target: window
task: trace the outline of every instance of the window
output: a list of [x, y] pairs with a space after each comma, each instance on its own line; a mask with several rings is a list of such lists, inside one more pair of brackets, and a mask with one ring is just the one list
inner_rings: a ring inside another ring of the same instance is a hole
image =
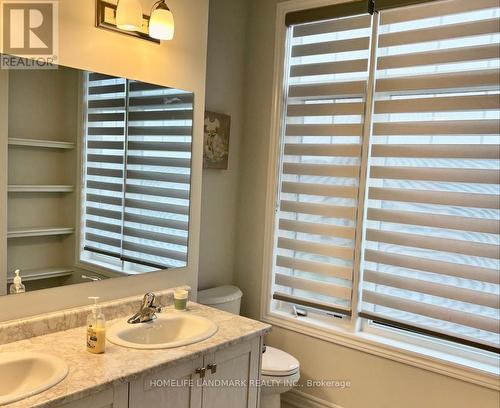
[[[345, 18], [340, 26], [330, 22], [294, 27], [290, 48], [290, 68], [288, 82], [288, 97], [281, 169], [280, 198], [278, 207], [276, 265], [274, 277], [276, 300], [287, 301], [327, 311], [350, 314], [354, 255], [354, 246], [363, 126], [367, 83], [371, 16]], [[343, 51], [332, 54], [333, 49]]]
[[499, 324], [499, 148], [498, 8], [482, 9], [461, 13], [458, 8], [453, 15], [436, 3], [424, 6], [431, 15], [417, 20], [409, 13], [399, 10], [381, 12], [379, 31], [373, 124], [368, 188], [367, 216], [364, 223], [365, 241], [362, 305], [363, 315], [370, 318], [388, 320], [446, 335], [455, 340], [494, 349], [500, 345]]
[[[326, 326], [341, 326], [354, 333], [367, 328], [384, 336], [389, 328], [405, 335], [416, 333], [423, 338], [498, 354], [500, 343], [500, 86], [499, 23], [500, 9], [496, 0], [461, 0], [429, 1], [414, 6], [396, 7], [398, 1], [374, 1], [375, 14], [371, 15], [372, 2], [362, 1], [287, 14], [284, 78], [286, 93], [284, 101], [274, 240], [270, 312], [284, 315], [300, 308]], [[317, 21], [326, 12], [333, 18]]]
[[84, 202], [82, 211], [81, 260], [121, 272], [132, 273], [185, 266], [187, 260], [190, 186], [191, 140], [193, 97], [191, 93], [130, 80], [92, 73], [87, 73], [84, 86], [86, 111], [85, 144], [82, 195]]

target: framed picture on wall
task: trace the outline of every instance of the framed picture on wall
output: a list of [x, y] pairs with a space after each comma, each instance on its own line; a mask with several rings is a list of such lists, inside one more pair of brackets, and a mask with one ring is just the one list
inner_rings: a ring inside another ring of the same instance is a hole
[[204, 133], [204, 168], [211, 169], [228, 169], [228, 164], [230, 131], [231, 117], [228, 115], [207, 111], [205, 112]]

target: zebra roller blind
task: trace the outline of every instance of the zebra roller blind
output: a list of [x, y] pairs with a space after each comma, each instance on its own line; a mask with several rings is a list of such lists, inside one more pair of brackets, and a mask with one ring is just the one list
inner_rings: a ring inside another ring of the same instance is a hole
[[164, 269], [185, 266], [187, 261], [188, 239], [193, 98], [191, 93], [140, 82], [93, 73], [88, 73], [85, 83], [86, 105], [86, 117], [84, 181], [83, 251], [106, 255], [135, 264]]
[[[436, 0], [394, 9], [392, 5], [410, 4], [416, 1], [374, 1], [375, 16], [359, 15], [312, 23], [292, 25], [288, 30], [285, 86], [287, 93], [281, 144], [281, 161], [275, 236], [272, 309], [282, 310], [283, 306], [302, 305], [315, 309], [350, 313], [353, 290], [361, 294], [354, 314], [372, 321], [497, 352], [500, 344], [500, 46], [500, 8], [497, 0]], [[359, 264], [353, 265], [354, 253], [361, 253]], [[355, 231], [362, 231], [362, 236], [355, 240]], [[352, 276], [358, 266], [360, 276]], [[366, 149], [360, 149], [364, 139]]]
[[499, 345], [499, 218], [500, 200], [499, 141], [500, 97], [499, 21], [500, 11], [497, 1], [485, 0], [466, 1], [459, 0], [434, 2], [410, 8], [387, 10], [380, 13], [373, 131], [371, 139], [367, 218], [365, 224], [365, 257], [362, 291], [362, 316], [408, 325], [488, 349], [497, 349]]
[[281, 160], [275, 256], [273, 299], [349, 315], [351, 311], [351, 302], [358, 186], [368, 75], [368, 61], [370, 52], [371, 16], [367, 14], [343, 19], [294, 26], [290, 31], [286, 115]]

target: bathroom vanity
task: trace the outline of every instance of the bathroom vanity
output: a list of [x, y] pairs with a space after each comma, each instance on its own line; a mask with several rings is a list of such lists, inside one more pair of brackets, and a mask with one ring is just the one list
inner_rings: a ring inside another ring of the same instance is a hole
[[[124, 384], [113, 385], [102, 391], [72, 402], [54, 406], [64, 408], [103, 408], [107, 407], [120, 408], [140, 408], [152, 406], [183, 408], [199, 408], [232, 407], [236, 408], [257, 407], [261, 342], [260, 338], [256, 337], [227, 347], [208, 350], [192, 360], [178, 362], [174, 361], [163, 369], [146, 371], [136, 379]], [[225, 388], [217, 384], [230, 384]]]
[[[168, 306], [159, 316], [182, 313], [207, 319], [217, 325], [217, 332], [211, 337], [203, 341], [180, 347], [165, 349], [144, 350], [118, 346], [108, 341], [105, 355], [93, 355], [85, 350], [85, 327], [77, 327], [12, 342], [0, 346], [0, 353], [17, 351], [42, 353], [56, 356], [65, 361], [69, 369], [66, 378], [46, 391], [5, 406], [12, 408], [16, 407], [113, 408], [139, 408], [151, 406], [183, 408], [218, 407], [245, 408], [258, 406], [261, 356], [262, 352], [262, 337], [271, 328], [266, 324], [190, 302], [188, 312], [177, 312]], [[10, 327], [12, 333], [31, 335], [42, 327], [47, 331], [52, 331], [53, 326], [78, 323], [84, 312], [82, 307], [75, 312], [67, 311], [64, 317], [52, 315], [46, 318], [42, 316], [30, 326], [26, 321], [20, 323], [25, 328], [16, 330], [14, 321]], [[130, 304], [121, 304], [118, 311], [104, 312], [113, 315], [109, 325], [120, 324], [129, 317]], [[139, 297], [130, 302], [136, 308]]]

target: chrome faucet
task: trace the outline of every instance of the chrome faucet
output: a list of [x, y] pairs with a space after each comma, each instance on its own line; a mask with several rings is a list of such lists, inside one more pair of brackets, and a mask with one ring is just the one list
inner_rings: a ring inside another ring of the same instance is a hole
[[156, 295], [150, 292], [145, 294], [139, 311], [127, 320], [128, 324], [133, 324], [150, 322], [157, 318], [156, 313], [161, 312], [161, 306], [155, 303]]

